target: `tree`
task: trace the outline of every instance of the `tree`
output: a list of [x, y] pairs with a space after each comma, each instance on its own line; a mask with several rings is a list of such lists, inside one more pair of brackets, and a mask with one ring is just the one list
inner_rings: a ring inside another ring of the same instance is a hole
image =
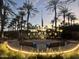
[[[15, 4], [12, 0], [0, 0], [1, 4], [0, 7], [2, 7], [0, 8], [0, 16], [1, 16], [1, 36], [2, 38], [4, 37], [4, 33], [3, 32], [4, 32], [4, 25], [5, 25], [5, 20], [7, 16], [7, 11], [11, 11], [12, 12], [11, 9], [9, 8], [9, 4], [12, 4], [13, 5]], [[4, 11], [4, 12], [3, 11]], [[3, 12], [3, 13], [2, 13]]]
[[28, 27], [29, 19], [32, 13], [32, 15], [35, 15], [36, 12], [38, 12], [36, 7], [35, 9], [33, 5], [29, 0], [25, 2], [23, 6], [18, 9], [24, 10], [27, 15], [27, 29], [28, 31]]
[[2, 21], [3, 23], [2, 17], [3, 19], [2, 15], [3, 17], [2, 13], [3, 1], [4, 0], [0, 0], [0, 14], [1, 26], [1, 37], [3, 34], [3, 26], [2, 23], [3, 25]]
[[55, 19], [54, 17], [55, 23], [55, 30], [56, 32], [57, 24], [57, 8], [60, 3], [60, 0], [50, 0], [48, 3], [48, 9], [53, 8], [55, 12]]
[[16, 18], [17, 25], [17, 29], [19, 32], [20, 24], [20, 15], [17, 15]]
[[[48, 3], [48, 9], [51, 9], [55, 11], [55, 18], [54, 16], [55, 24], [55, 30], [56, 32], [57, 22], [57, 10], [61, 5], [65, 3], [65, 4], [69, 4], [75, 1], [76, 0], [63, 0], [65, 1], [59, 0], [50, 0]], [[65, 17], [64, 16], [64, 18], [65, 18]]]
[[72, 14], [72, 12], [68, 12], [66, 15], [68, 19], [68, 26], [70, 23], [69, 20], [70, 22], [70, 17]]
[[55, 20], [53, 20], [51, 21], [52, 25], [52, 29], [55, 21]]
[[61, 6], [60, 9], [60, 13], [58, 14], [63, 15], [63, 24], [65, 25], [66, 14], [67, 14], [69, 10], [68, 9], [66, 6]]
[[[59, 7], [61, 7], [61, 5], [66, 1], [58, 0], [50, 0], [48, 3], [48, 9], [50, 9], [54, 10], [55, 14], [54, 21], [55, 19], [55, 34], [58, 34], [56, 33], [57, 31], [57, 18], [58, 20], [57, 9], [58, 11]], [[56, 36], [55, 37], [56, 39]]]
[[71, 15], [70, 17], [71, 21], [71, 25], [73, 25], [72, 21], [73, 23], [75, 19], [76, 21], [77, 19], [75, 15]]
[[25, 12], [21, 10], [19, 13], [19, 14], [21, 18], [20, 24], [21, 22], [20, 26], [21, 24], [21, 32], [22, 30], [22, 25], [24, 20], [23, 17], [25, 16]]
[[66, 0], [65, 2], [69, 4], [74, 2], [78, 0]]
[[12, 28], [16, 30], [15, 31], [17, 30], [17, 18], [13, 18], [10, 23], [9, 22], [8, 28]]

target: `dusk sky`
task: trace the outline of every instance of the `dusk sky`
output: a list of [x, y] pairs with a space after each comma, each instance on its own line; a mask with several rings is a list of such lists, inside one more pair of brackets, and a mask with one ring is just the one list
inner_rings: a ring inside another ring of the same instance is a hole
[[[36, 14], [36, 16], [30, 18], [29, 22], [35, 25], [36, 24], [41, 24], [41, 14], [42, 14], [44, 22], [44, 25], [50, 24], [52, 19], [54, 18], [54, 12], [50, 11], [49, 9], [49, 12], [46, 8], [47, 5], [46, 0], [30, 0], [33, 2], [34, 6], [34, 7], [38, 9], [39, 13]], [[77, 16], [78, 19], [79, 15], [79, 4], [78, 6], [79, 1], [77, 0], [77, 1], [72, 4], [71, 4], [69, 8], [71, 9], [71, 13], [72, 12]], [[17, 4], [16, 8], [20, 7], [24, 4], [22, 3], [26, 0], [16, 0]], [[16, 9], [16, 14], [18, 12]], [[73, 9], [74, 10], [72, 10], [72, 9]], [[42, 12], [41, 13], [41, 11], [42, 11]], [[25, 17], [25, 19], [26, 19], [26, 18]]]

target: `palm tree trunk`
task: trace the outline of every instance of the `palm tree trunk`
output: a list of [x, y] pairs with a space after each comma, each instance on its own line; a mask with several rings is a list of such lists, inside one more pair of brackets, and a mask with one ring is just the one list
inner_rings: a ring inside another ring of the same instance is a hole
[[19, 41], [20, 37], [20, 33], [19, 26], [19, 20], [21, 20], [17, 17], [18, 22], [17, 23], [18, 27], [17, 25], [18, 36], [19, 36], [18, 39]]
[[57, 29], [57, 9], [56, 4], [54, 10], [55, 8], [55, 33]]
[[17, 30], [16, 27], [16, 22], [15, 25], [15, 32]]
[[25, 29], [26, 25], [25, 27], [26, 23], [24, 23], [24, 31]]
[[1, 22], [1, 36], [3, 39], [4, 35], [4, 27], [5, 23], [4, 25], [6, 14], [6, 10], [4, 8], [4, 14], [2, 15]]
[[22, 38], [22, 31], [23, 25], [22, 27], [23, 22], [22, 24], [23, 20], [23, 15], [21, 18], [21, 34], [20, 32]]
[[2, 26], [2, 9], [0, 9], [0, 13], [1, 23], [1, 38], [2, 36], [2, 31], [3, 33]]
[[63, 13], [63, 17], [64, 21], [63, 23], [65, 27], [65, 13]]
[[72, 18], [71, 20], [71, 26], [72, 24]]
[[[23, 16], [21, 16], [21, 25], [20, 36], [20, 43], [23, 42], [22, 30], [23, 27], [22, 26], [23, 22], [22, 24], [23, 20]], [[22, 44], [21, 46], [21, 51], [22, 49]]]
[[30, 11], [28, 9], [27, 21], [27, 31], [29, 27], [28, 26], [29, 19], [30, 15]]
[[4, 26], [3, 28], [3, 16], [1, 16], [1, 35], [2, 39], [4, 34], [3, 33]]
[[69, 24], [69, 20], [70, 20], [68, 15], [68, 26]]
[[1, 24], [1, 37], [3, 37], [3, 17], [2, 12], [3, 0], [0, 0], [0, 12]]
[[73, 21], [72, 21], [74, 25], [75, 23], [74, 19]]

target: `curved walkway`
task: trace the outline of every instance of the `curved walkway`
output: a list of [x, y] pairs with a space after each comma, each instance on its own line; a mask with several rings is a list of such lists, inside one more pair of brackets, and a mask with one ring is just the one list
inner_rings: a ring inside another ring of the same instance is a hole
[[78, 49], [79, 48], [79, 44], [78, 43], [76, 47], [75, 45], [75, 47], [71, 49], [66, 51], [54, 52], [34, 52], [24, 51], [17, 49], [11, 47], [8, 43], [9, 42], [5, 42], [8, 44], [6, 44], [8, 49], [9, 49], [16, 52], [20, 52], [24, 54], [35, 55], [39, 55], [37, 54], [42, 55], [49, 55], [58, 54], [62, 54], [72, 52]]

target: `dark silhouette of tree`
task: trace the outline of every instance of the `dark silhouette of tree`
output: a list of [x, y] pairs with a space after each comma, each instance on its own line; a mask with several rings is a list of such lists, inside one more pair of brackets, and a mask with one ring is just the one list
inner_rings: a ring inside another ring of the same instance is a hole
[[68, 26], [70, 23], [69, 20], [70, 22], [70, 17], [72, 14], [72, 12], [68, 12], [66, 15], [68, 19]]
[[23, 17], [25, 16], [25, 12], [21, 10], [19, 13], [20, 17], [21, 17], [20, 22], [19, 26], [20, 24], [20, 32], [21, 38], [22, 36], [23, 24], [24, 20]]
[[[12, 4], [10, 5], [15, 5], [15, 3], [11, 0], [1, 0], [0, 3], [1, 3], [0, 8], [1, 6], [0, 10], [1, 22], [1, 37], [4, 37], [4, 28], [5, 22], [7, 15], [9, 12], [12, 12], [13, 14], [12, 10], [11, 10], [9, 5]], [[6, 12], [8, 11], [8, 13]]]
[[65, 18], [66, 20], [66, 15], [68, 12], [69, 11], [67, 7], [66, 6], [62, 6], [58, 9], [60, 9], [60, 13], [59, 14], [63, 16], [63, 23], [65, 26], [65, 20], [66, 22]]
[[29, 19], [31, 15], [36, 15], [34, 14], [38, 12], [37, 9], [38, 8], [35, 8], [33, 4], [28, 0], [27, 0], [22, 7], [21, 7], [18, 9], [24, 10], [27, 15], [27, 29], [28, 31], [28, 27]]
[[8, 24], [8, 28], [15, 28], [16, 31], [16, 18], [13, 18], [9, 25]]
[[[63, 5], [65, 2], [65, 4], [69, 4], [75, 1], [76, 0], [63, 0], [65, 1], [59, 0], [50, 0], [48, 3], [48, 9], [51, 9], [55, 11], [55, 18], [54, 16], [55, 24], [55, 30], [56, 32], [57, 22], [57, 9]], [[65, 14], [66, 10], [65, 9], [63, 14]], [[65, 15], [63, 15], [64, 19], [65, 21]]]
[[56, 32], [57, 24], [57, 12], [58, 4], [59, 6], [61, 1], [59, 0], [50, 0], [48, 3], [48, 9], [54, 9], [55, 13], [55, 19], [54, 17], [55, 23], [55, 30]]
[[78, 0], [66, 0], [65, 2], [68, 4], [72, 3]]
[[71, 21], [71, 25], [73, 25], [74, 20], [78, 20], [77, 19], [75, 15], [71, 15], [70, 17]]

